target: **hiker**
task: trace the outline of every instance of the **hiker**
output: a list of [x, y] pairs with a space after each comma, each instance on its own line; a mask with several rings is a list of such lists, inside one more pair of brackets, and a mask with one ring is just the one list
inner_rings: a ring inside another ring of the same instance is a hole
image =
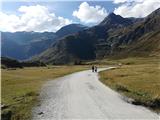
[[97, 66], [94, 67], [95, 72], [97, 72]]
[[92, 72], [94, 72], [94, 68], [95, 69], [93, 65], [92, 67]]

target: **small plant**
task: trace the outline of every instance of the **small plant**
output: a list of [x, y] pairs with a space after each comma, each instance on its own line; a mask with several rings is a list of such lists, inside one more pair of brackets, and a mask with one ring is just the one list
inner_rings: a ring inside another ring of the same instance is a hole
[[125, 86], [120, 84], [116, 84], [115, 86], [117, 91], [128, 92], [129, 92], [128, 88]]
[[160, 95], [159, 97], [158, 95], [154, 97], [151, 101], [151, 106], [156, 108], [160, 108]]

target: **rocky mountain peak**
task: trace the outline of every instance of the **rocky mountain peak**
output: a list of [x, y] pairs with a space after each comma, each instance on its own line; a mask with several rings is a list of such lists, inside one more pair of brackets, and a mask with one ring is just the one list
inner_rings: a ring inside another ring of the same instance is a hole
[[129, 18], [124, 18], [119, 15], [116, 15], [115, 13], [111, 13], [98, 25], [105, 26], [113, 25], [120, 26], [127, 26], [132, 24], [133, 23], [132, 20], [128, 19]]

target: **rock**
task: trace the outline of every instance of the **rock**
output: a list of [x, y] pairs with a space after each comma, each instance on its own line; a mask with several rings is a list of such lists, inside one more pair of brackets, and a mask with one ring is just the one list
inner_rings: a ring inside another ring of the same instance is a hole
[[45, 114], [43, 112], [39, 112], [38, 115], [40, 115]]
[[1, 119], [4, 120], [11, 120], [12, 112], [10, 111], [6, 111], [1, 114]]
[[1, 110], [2, 109], [8, 108], [8, 105], [2, 104], [1, 106]]

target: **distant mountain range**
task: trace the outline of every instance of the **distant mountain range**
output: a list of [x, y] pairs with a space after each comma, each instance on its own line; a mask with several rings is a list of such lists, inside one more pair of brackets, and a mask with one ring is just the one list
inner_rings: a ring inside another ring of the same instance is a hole
[[39, 55], [34, 57], [32, 60], [39, 60], [45, 63], [56, 64], [64, 64], [78, 60], [90, 60], [101, 59], [113, 56], [117, 57], [134, 56], [142, 56], [159, 55], [160, 49], [160, 9], [158, 9], [152, 13], [145, 18], [141, 19], [137, 18], [124, 18], [120, 16], [113, 13], [109, 14], [99, 25], [84, 30], [72, 35], [69, 35], [59, 40], [46, 50]]
[[73, 34], [77, 32], [81, 31], [85, 29], [87, 29], [87, 27], [79, 24], [71, 24], [63, 27], [55, 33], [51, 32], [45, 32], [41, 33], [37, 32], [13, 32], [15, 33], [7, 32], [1, 32], [2, 50], [2, 56], [7, 57], [16, 58], [14, 59], [23, 60], [28, 59], [35, 55], [37, 55], [39, 54], [48, 48], [53, 44], [59, 39], [66, 36], [67, 35]]
[[110, 57], [116, 57], [139, 56], [159, 56], [160, 48], [160, 8], [144, 18], [124, 18], [119, 15], [112, 13], [107, 16], [101, 23], [95, 26], [89, 28], [85, 26], [78, 24], [73, 24], [65, 26], [55, 33], [46, 32], [42, 33], [30, 32], [18, 32], [14, 33], [2, 32], [2, 56], [6, 56], [14, 58], [21, 60], [28, 59], [30, 58], [31, 61], [40, 61], [49, 64], [65, 64], [77, 61], [86, 60], [91, 60], [102, 59]]
[[9, 57], [21, 60], [26, 59], [27, 59], [32, 56], [38, 54], [43, 51], [47, 49], [48, 48], [50, 44], [52, 44], [57, 37], [55, 33], [43, 32], [45, 33], [29, 32], [17, 32], [13, 33], [7, 32], [3, 32], [1, 33], [2, 49], [2, 56]]

